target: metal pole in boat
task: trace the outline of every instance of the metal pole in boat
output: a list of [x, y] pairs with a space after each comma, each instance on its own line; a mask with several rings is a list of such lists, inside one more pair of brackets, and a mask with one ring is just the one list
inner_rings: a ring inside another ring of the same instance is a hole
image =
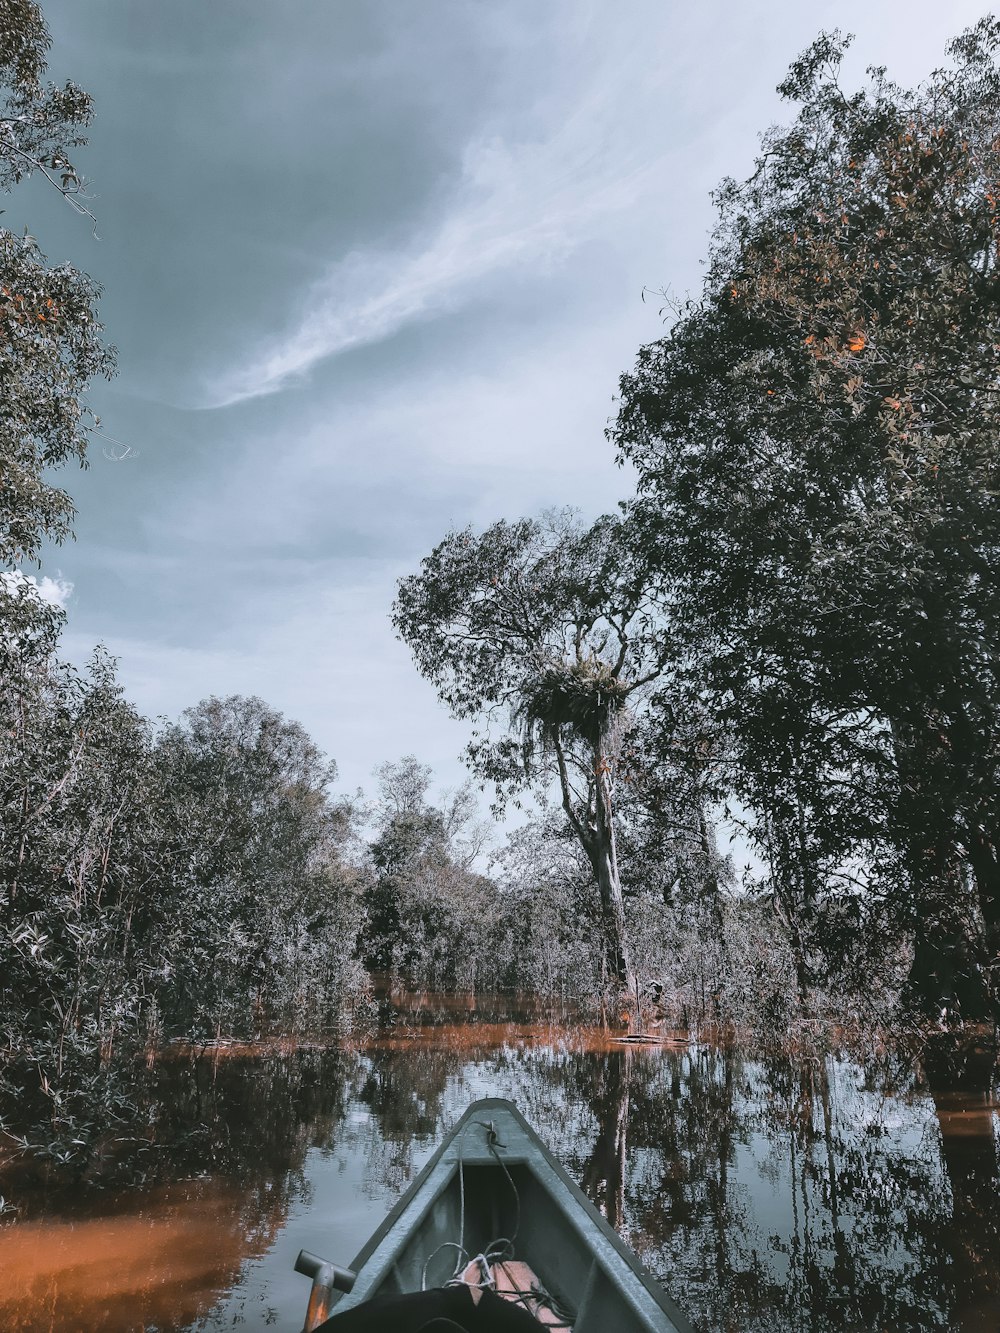
[[346, 1293], [352, 1289], [356, 1280], [356, 1273], [349, 1269], [342, 1268], [303, 1249], [299, 1254], [294, 1264], [295, 1271], [313, 1279], [303, 1333], [310, 1333], [328, 1318], [332, 1292], [335, 1289]]

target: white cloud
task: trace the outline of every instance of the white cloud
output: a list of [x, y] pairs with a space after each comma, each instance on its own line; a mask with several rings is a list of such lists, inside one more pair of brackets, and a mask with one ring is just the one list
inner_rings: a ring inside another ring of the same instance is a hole
[[585, 94], [580, 96], [579, 69], [573, 82], [574, 97], [549, 97], [530, 132], [498, 129], [471, 142], [465, 152], [460, 182], [438, 227], [415, 238], [410, 248], [401, 253], [373, 248], [358, 250], [335, 261], [324, 278], [303, 298], [299, 322], [287, 336], [272, 339], [238, 367], [220, 376], [207, 387], [204, 407], [222, 407], [275, 392], [304, 375], [321, 360], [388, 337], [412, 321], [456, 309], [472, 297], [490, 277], [515, 270], [520, 274], [556, 265], [598, 231], [602, 222], [635, 207], [653, 177], [661, 176], [665, 148], [637, 130], [650, 116], [661, 80], [652, 76], [623, 78], [630, 52], [621, 43], [604, 48], [600, 61], [584, 81]]
[[20, 570], [0, 572], [0, 583], [12, 591], [27, 585], [40, 600], [58, 608], [65, 609], [73, 590], [73, 584], [58, 577], [41, 576], [29, 575]]
[[[939, 62], [944, 36], [962, 26], [971, 3], [924, 9], [903, 32], [889, 3], [674, 6], [652, 0], [616, 7], [579, 0], [503, 0], [460, 10], [483, 26], [483, 44], [502, 50], [503, 98], [490, 94], [495, 121], [456, 103], [440, 63], [451, 50], [426, 24], [428, 48], [395, 47], [396, 65], [366, 73], [366, 94], [404, 107], [391, 80], [430, 79], [468, 147], [445, 197], [439, 180], [436, 215], [373, 217], [370, 241], [350, 255], [327, 248], [312, 271], [326, 273], [311, 289], [293, 288], [285, 310], [240, 346], [240, 320], [212, 326], [223, 374], [210, 374], [205, 405], [221, 406], [275, 393], [337, 353], [388, 338], [405, 326], [476, 304], [466, 317], [366, 359], [364, 377], [319, 376], [300, 397], [194, 423], [145, 404], [152, 444], [135, 472], [153, 479], [107, 510], [108, 543], [76, 577], [83, 596], [73, 613], [80, 660], [111, 624], [129, 691], [146, 712], [174, 714], [209, 691], [258, 693], [302, 722], [340, 762], [345, 786], [365, 780], [373, 763], [411, 751], [456, 782], [465, 729], [449, 720], [391, 632], [387, 617], [398, 573], [408, 572], [447, 528], [567, 502], [596, 513], [631, 489], [602, 434], [619, 372], [629, 366], [639, 343], [659, 335], [656, 302], [640, 304], [641, 287], [696, 288], [711, 212], [707, 190], [725, 173], [749, 170], [761, 127], [786, 114], [771, 93], [792, 57], [825, 25], [859, 29], [851, 87], [868, 61], [887, 60], [905, 82]], [[287, 230], [234, 232], [241, 288], [256, 280], [260, 311], [281, 309], [253, 243], [301, 246], [306, 264], [331, 195], [304, 185], [289, 196]], [[336, 186], [346, 193], [356, 187], [349, 173]], [[79, 562], [83, 541], [65, 557]]]
[[635, 301], [635, 310], [609, 311], [591, 327], [538, 334], [529, 343], [499, 346], [489, 367], [434, 365], [421, 375], [403, 374], [369, 401], [332, 393], [290, 404], [277, 425], [268, 422], [244, 436], [239, 470], [222, 450], [200, 492], [163, 501], [156, 519], [157, 532], [174, 550], [224, 546], [234, 561], [246, 560], [248, 545], [258, 555], [271, 544], [280, 550], [292, 530], [301, 550], [337, 559], [336, 576], [354, 577], [342, 568], [347, 540], [359, 541], [363, 566], [410, 551], [413, 561], [449, 527], [566, 503], [600, 513], [632, 490], [631, 473], [619, 471], [604, 433], [621, 369], [628, 366], [642, 333], [654, 337], [659, 326], [653, 309]]

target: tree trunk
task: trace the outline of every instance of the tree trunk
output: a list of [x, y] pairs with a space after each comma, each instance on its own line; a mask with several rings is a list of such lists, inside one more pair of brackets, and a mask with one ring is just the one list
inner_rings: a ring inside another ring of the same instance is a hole
[[598, 887], [604, 932], [604, 942], [610, 976], [629, 994], [634, 993], [634, 977], [626, 931], [623, 900], [613, 849], [596, 837], [593, 846], [588, 851]]
[[[788, 819], [772, 815], [767, 818], [767, 834], [766, 853], [770, 871], [772, 909], [785, 934], [794, 967], [796, 1000], [800, 1019], [810, 1017], [810, 971], [807, 953], [808, 941], [803, 929], [803, 922], [810, 904], [812, 886], [807, 884], [796, 829]], [[792, 834], [797, 838], [793, 849]]]
[[618, 984], [629, 1004], [638, 1006], [635, 981], [627, 935], [623, 897], [619, 875], [611, 789], [606, 759], [600, 753], [595, 759], [595, 786], [594, 817], [588, 828], [589, 837], [586, 849], [596, 878], [601, 906], [605, 948], [611, 975]]
[[723, 1020], [720, 1003], [726, 978], [731, 974], [729, 952], [726, 937], [726, 926], [721, 887], [717, 870], [717, 857], [713, 832], [706, 817], [704, 801], [697, 798], [697, 826], [699, 847], [703, 863], [703, 894], [709, 899], [713, 922], [719, 943], [719, 967], [714, 978], [712, 987], [713, 1021], [718, 1025]]
[[975, 864], [969, 866], [970, 847], [963, 852], [958, 794], [954, 787], [954, 761], [941, 725], [922, 717], [917, 721], [895, 721], [892, 726], [899, 790], [895, 813], [895, 836], [902, 849], [912, 903], [914, 952], [908, 981], [909, 1001], [920, 1017], [946, 1025], [987, 1020], [993, 1016], [984, 939], [974, 889], [968, 882], [967, 870], [972, 869], [979, 888]]
[[966, 839], [983, 925], [983, 966], [994, 1027], [1000, 1028], [1000, 870], [995, 842], [976, 820], [973, 826], [967, 830]]
[[638, 1021], [638, 1003], [626, 928], [623, 898], [618, 867], [607, 738], [602, 735], [593, 757], [593, 782], [590, 805], [583, 819], [574, 804], [564, 751], [558, 737], [555, 743], [563, 806], [572, 827], [590, 863], [597, 886], [601, 913], [602, 939], [602, 970], [613, 982], [619, 993], [613, 999], [635, 1007]]

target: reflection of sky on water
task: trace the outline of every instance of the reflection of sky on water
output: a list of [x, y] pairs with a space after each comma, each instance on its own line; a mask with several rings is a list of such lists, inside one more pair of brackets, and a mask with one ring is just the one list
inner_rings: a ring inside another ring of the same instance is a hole
[[[286, 1224], [265, 1255], [246, 1264], [235, 1289], [225, 1297], [206, 1319], [193, 1326], [201, 1330], [230, 1328], [235, 1324], [247, 1328], [268, 1327], [291, 1330], [300, 1327], [310, 1289], [307, 1280], [294, 1272], [293, 1264], [300, 1249], [305, 1248], [346, 1264], [384, 1217], [387, 1207], [385, 1193], [371, 1189], [369, 1162], [363, 1155], [316, 1148], [309, 1150], [304, 1168], [307, 1186], [293, 1201]], [[369, 1122], [371, 1114], [359, 1108], [351, 1109], [356, 1124]], [[416, 1170], [429, 1155], [433, 1144], [413, 1155]]]
[[[982, 1081], [929, 1086], [903, 1063], [741, 1055], [702, 1045], [681, 1051], [615, 1047], [590, 1035], [507, 1028], [506, 1039], [477, 1047], [475, 1027], [455, 1025], [413, 1037], [378, 1039], [353, 1051], [231, 1058], [176, 1066], [160, 1088], [163, 1118], [179, 1135], [173, 1170], [173, 1211], [158, 1233], [155, 1268], [142, 1292], [105, 1291], [124, 1264], [108, 1253], [93, 1273], [104, 1294], [89, 1307], [86, 1282], [74, 1277], [72, 1311], [54, 1325], [85, 1333], [134, 1327], [112, 1311], [142, 1310], [149, 1327], [219, 1333], [236, 1325], [249, 1333], [300, 1328], [309, 1284], [291, 1268], [300, 1247], [347, 1264], [470, 1101], [488, 1095], [510, 1097], [704, 1331], [843, 1333], [860, 1327], [892, 1331], [993, 1329], [986, 1312], [1000, 1305], [1000, 1221], [997, 1216], [997, 1115]], [[107, 1196], [90, 1208], [36, 1200], [21, 1235], [75, 1231], [79, 1247], [110, 1245]], [[133, 1259], [158, 1204], [149, 1187], [114, 1200], [114, 1233]], [[0, 1327], [37, 1328], [20, 1305], [7, 1262], [15, 1229], [0, 1233], [0, 1263], [8, 1283], [0, 1298]], [[46, 1310], [59, 1309], [58, 1280], [46, 1290]], [[182, 1183], [207, 1174], [193, 1197]]]
[[[307, 1188], [292, 1204], [287, 1223], [267, 1254], [249, 1266], [239, 1286], [198, 1328], [264, 1327], [259, 1316], [269, 1310], [298, 1312], [307, 1284], [290, 1271], [300, 1245], [346, 1263], [379, 1222], [391, 1201], [432, 1152], [439, 1133], [477, 1096], [507, 1096], [519, 1104], [578, 1180], [608, 1108], [580, 1089], [601, 1086], [600, 1067], [617, 1060], [623, 1068], [634, 1142], [626, 1142], [623, 1230], [650, 1265], [701, 1320], [703, 1328], [723, 1328], [726, 1282], [742, 1291], [740, 1329], [809, 1328], [839, 1330], [846, 1281], [858, 1312], [885, 1304], [878, 1328], [949, 1328], [947, 1290], [936, 1290], [927, 1273], [947, 1271], [950, 1260], [944, 1245], [952, 1204], [934, 1100], [927, 1090], [907, 1085], [893, 1093], [849, 1060], [829, 1060], [826, 1113], [819, 1097], [803, 1107], [793, 1071], [782, 1080], [765, 1061], [726, 1060], [704, 1048], [680, 1055], [634, 1050], [607, 1056], [510, 1047], [475, 1057], [466, 1051], [450, 1066], [408, 1088], [406, 1051], [361, 1058], [358, 1074], [362, 1097], [353, 1097], [330, 1145], [310, 1151], [305, 1168]], [[690, 1178], [666, 1157], [665, 1143], [677, 1143], [676, 1122], [687, 1100], [694, 1115], [679, 1144]], [[699, 1137], [696, 1120], [728, 1077], [732, 1087], [726, 1126], [709, 1109]], [[705, 1181], [712, 1159], [725, 1178], [725, 1197], [714, 1212], [705, 1202]], [[363, 1098], [397, 1084], [380, 1117]], [[650, 1115], [664, 1122], [664, 1142], [644, 1142]], [[742, 1305], [764, 1300], [750, 1320]], [[909, 1308], [899, 1325], [884, 1320]]]

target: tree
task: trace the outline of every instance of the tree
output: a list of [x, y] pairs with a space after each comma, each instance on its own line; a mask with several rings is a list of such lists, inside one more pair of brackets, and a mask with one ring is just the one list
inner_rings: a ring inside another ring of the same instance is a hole
[[[86, 1144], [96, 1123], [117, 1104], [117, 1089], [98, 1069], [120, 1038], [134, 1037], [138, 1019], [132, 914], [143, 882], [121, 875], [141, 838], [149, 740], [146, 724], [123, 702], [110, 661], [97, 653], [86, 678], [54, 658], [62, 616], [18, 566], [39, 559], [43, 542], [67, 537], [74, 510], [68, 495], [51, 482], [51, 470], [86, 455], [88, 424], [82, 396], [94, 374], [111, 374], [114, 354], [102, 345], [95, 307], [98, 290], [89, 278], [67, 265], [49, 267], [32, 236], [0, 228], [0, 923], [0, 1101], [19, 1100], [25, 1121], [40, 1113], [42, 1143], [78, 1157], [68, 1138]], [[7, 191], [37, 171], [83, 213], [82, 185], [68, 154], [86, 141], [81, 131], [91, 120], [91, 99], [77, 87], [42, 83], [49, 38], [39, 7], [30, 0], [0, 0], [0, 189]]]
[[926, 1012], [959, 1008], [968, 1017], [1000, 1014], [1000, 718], [998, 431], [1000, 424], [1000, 78], [996, 65], [1000, 21], [989, 17], [950, 45], [953, 64], [907, 92], [873, 69], [871, 88], [848, 96], [836, 79], [846, 39], [824, 35], [795, 63], [780, 92], [801, 106], [794, 124], [766, 134], [756, 171], [743, 186], [726, 180], [716, 195], [720, 216], [703, 295], [681, 307], [669, 335], [641, 351], [634, 371], [623, 378], [621, 409], [610, 438], [639, 471], [638, 516], [664, 605], [699, 695], [732, 742], [729, 781], [756, 816], [751, 829], [799, 914], [824, 893], [840, 894], [852, 911], [877, 891], [893, 898], [897, 926], [914, 937], [913, 985]]
[[[84, 463], [88, 439], [87, 411], [80, 398], [95, 374], [111, 375], [115, 356], [101, 342], [95, 307], [99, 290], [90, 279], [68, 265], [48, 267], [33, 237], [0, 230], [0, 567], [37, 559], [43, 539], [65, 539], [74, 510], [69, 496], [49, 481], [49, 470], [75, 458]], [[71, 150], [85, 142], [80, 129], [91, 121], [92, 99], [73, 84], [60, 88], [41, 84], [49, 38], [39, 7], [30, 0], [0, 0], [0, 188], [8, 191], [32, 172], [42, 171], [60, 193], [73, 200], [83, 185], [68, 157]]]
[[373, 873], [366, 895], [366, 918], [360, 945], [367, 968], [404, 977], [411, 986], [470, 989], [497, 983], [498, 961], [493, 944], [493, 927], [496, 916], [496, 886], [472, 868], [485, 845], [485, 827], [476, 820], [476, 802], [469, 783], [445, 795], [439, 807], [428, 801], [432, 770], [409, 755], [395, 763], [382, 763], [375, 771], [381, 791], [377, 809], [377, 834], [369, 849]]
[[353, 815], [350, 805], [330, 795], [336, 769], [303, 730], [258, 698], [205, 699], [159, 736], [154, 757], [162, 793], [159, 826], [159, 876], [150, 895], [148, 952], [160, 965], [155, 997], [160, 1022], [169, 1034], [216, 1036], [222, 1031], [253, 1036], [279, 1028], [287, 1032], [336, 1024], [344, 994], [355, 981], [352, 961], [359, 920], [360, 877], [343, 855]]
[[561, 808], [543, 809], [539, 815], [509, 832], [505, 844], [491, 859], [491, 874], [499, 886], [501, 917], [497, 950], [505, 963], [504, 978], [511, 988], [550, 1001], [571, 1002], [574, 1009], [589, 1008], [602, 989], [603, 935], [600, 906], [593, 889], [593, 871]]
[[81, 129], [91, 123], [93, 108], [91, 96], [70, 81], [62, 87], [42, 83], [50, 37], [39, 5], [33, 0], [0, 0], [0, 78], [2, 85], [0, 108], [0, 188], [7, 190], [34, 172], [41, 172], [55, 189], [85, 212], [77, 197], [85, 185], [70, 160], [70, 151], [87, 143]]
[[150, 848], [156, 840], [150, 729], [123, 698], [111, 659], [97, 651], [85, 675], [22, 642], [0, 675], [0, 1094], [0, 1118], [12, 1133], [26, 1133], [43, 1152], [84, 1160], [106, 1128], [124, 1110], [123, 1089], [106, 1067], [120, 1054], [127, 1066], [145, 1035], [144, 1019], [152, 969], [142, 947], [145, 901], [150, 891]]
[[634, 991], [616, 843], [614, 780], [622, 743], [638, 701], [658, 676], [666, 654], [623, 518], [605, 516], [586, 529], [567, 511], [536, 520], [498, 521], [477, 537], [471, 529], [450, 533], [422, 563], [421, 571], [400, 581], [392, 623], [413, 652], [418, 668], [458, 718], [487, 718], [487, 729], [468, 746], [467, 757], [474, 770], [496, 785], [501, 797], [555, 779], [565, 815], [591, 866], [602, 912], [606, 979], [631, 995]]

